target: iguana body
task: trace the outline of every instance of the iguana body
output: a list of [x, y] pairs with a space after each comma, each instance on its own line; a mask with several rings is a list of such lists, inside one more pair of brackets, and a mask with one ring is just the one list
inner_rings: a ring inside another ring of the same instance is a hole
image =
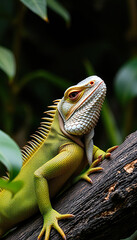
[[[94, 168], [100, 160], [100, 155], [105, 156], [104, 152], [93, 145], [92, 140], [94, 127], [98, 118], [102, 103], [104, 99], [106, 89], [104, 83], [100, 78], [93, 76], [66, 90], [64, 96], [60, 101], [56, 101], [52, 108], [53, 110], [47, 112], [51, 118], [46, 118], [39, 129], [38, 134], [33, 136], [33, 140], [24, 148], [23, 153], [24, 164], [19, 174], [14, 180], [15, 181], [21, 180], [23, 183], [23, 188], [13, 196], [11, 192], [4, 190], [0, 192], [0, 236], [23, 220], [31, 216], [40, 209], [44, 219], [43, 227], [38, 239], [40, 239], [46, 231], [45, 240], [49, 239], [51, 227], [54, 227], [61, 235], [66, 240], [65, 234], [59, 226], [57, 222], [58, 219], [72, 217], [73, 215], [69, 214], [61, 215], [53, 209], [50, 202], [50, 198], [56, 195], [69, 179], [79, 174], [85, 165], [92, 162], [92, 158], [98, 159], [87, 171], [76, 179], [83, 178], [89, 181], [91, 181], [88, 175], [93, 171], [102, 169], [100, 168]], [[98, 102], [95, 103], [95, 99], [94, 94], [98, 95]], [[80, 138], [85, 136], [85, 146]], [[87, 115], [84, 116], [84, 111]], [[108, 158], [109, 154], [106, 155]]]

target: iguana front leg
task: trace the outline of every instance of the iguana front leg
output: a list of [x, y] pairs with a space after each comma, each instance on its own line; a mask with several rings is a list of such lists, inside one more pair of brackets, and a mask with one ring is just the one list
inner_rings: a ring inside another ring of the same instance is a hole
[[41, 238], [44, 234], [46, 231], [45, 240], [49, 239], [51, 227], [53, 227], [59, 232], [63, 239], [66, 239], [65, 235], [61, 228], [60, 228], [58, 224], [58, 220], [66, 218], [73, 217], [73, 215], [71, 214], [63, 214], [65, 215], [60, 214], [52, 208], [50, 200], [49, 191], [50, 190], [51, 195], [54, 196], [60, 189], [64, 184], [77, 169], [81, 163], [83, 159], [84, 154], [84, 150], [81, 147], [74, 143], [69, 143], [71, 144], [66, 144], [62, 146], [61, 147], [58, 155], [53, 158], [37, 170], [35, 172], [35, 182], [36, 194], [39, 207], [44, 219], [44, 222], [43, 227], [38, 237], [39, 240], [41, 239]]
[[93, 145], [93, 160], [92, 164], [87, 168], [89, 169], [84, 169], [86, 170], [81, 173], [81, 174], [74, 178], [73, 183], [75, 183], [81, 179], [83, 179], [89, 182], [90, 183], [92, 183], [92, 181], [90, 177], [88, 176], [92, 173], [103, 170], [103, 168], [101, 167], [97, 167], [97, 166], [100, 162], [106, 158], [110, 158], [111, 154], [111, 152], [115, 150], [118, 146], [114, 146], [110, 148], [105, 152], [99, 148], [97, 146]]

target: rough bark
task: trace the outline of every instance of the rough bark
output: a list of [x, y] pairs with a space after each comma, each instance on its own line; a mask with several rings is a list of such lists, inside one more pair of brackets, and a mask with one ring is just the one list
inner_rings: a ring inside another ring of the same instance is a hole
[[[66, 234], [67, 240], [78, 239], [82, 240], [86, 239], [99, 240], [116, 240], [130, 236], [137, 228], [137, 155], [137, 131], [127, 137], [123, 144], [122, 144], [113, 152], [110, 160], [104, 160], [100, 165], [105, 169], [101, 172], [90, 175], [94, 183], [91, 185], [83, 180], [74, 185], [61, 196], [53, 201], [53, 207], [61, 213], [71, 213], [76, 216], [72, 219], [60, 221], [60, 225]], [[20, 226], [6, 237], [5, 240], [14, 240], [12, 239], [29, 240], [36, 239], [42, 226], [42, 218], [39, 214], [24, 222]], [[61, 239], [60, 235], [53, 229], [50, 238], [56, 240]]]

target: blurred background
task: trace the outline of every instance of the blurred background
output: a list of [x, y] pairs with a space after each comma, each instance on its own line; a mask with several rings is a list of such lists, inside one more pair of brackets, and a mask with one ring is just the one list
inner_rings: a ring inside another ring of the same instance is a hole
[[[96, 128], [95, 143], [104, 149], [111, 145], [120, 144], [128, 134], [137, 129], [136, 115], [137, 75], [137, 4], [136, 0], [106, 0], [78, 1], [64, 0], [47, 2], [45, 17], [39, 15], [31, 4], [29, 7], [26, 0], [0, 0], [0, 107], [1, 111], [0, 116], [0, 128], [14, 138], [20, 146], [23, 146], [31, 133], [35, 131], [39, 124], [43, 111], [47, 110], [46, 106], [51, 104], [54, 99], [61, 98], [66, 88], [82, 80], [92, 74], [96, 74], [102, 78], [107, 84], [107, 96], [106, 101], [103, 107], [102, 115]], [[42, 20], [46, 18], [48, 17], [48, 21]]]
[[[29, 137], [38, 127], [44, 112], [47, 108], [47, 105], [51, 105], [53, 100], [61, 98], [66, 88], [82, 80], [90, 75], [95, 74], [101, 77], [105, 82], [107, 86], [107, 96], [102, 110], [101, 117], [95, 131], [94, 143], [104, 150], [113, 145], [120, 144], [128, 134], [137, 129], [136, 113], [137, 95], [137, 0], [94, 0], [90, 1], [56, 0], [39, 1], [15, 0], [0, 0], [0, 111], [0, 129], [4, 131], [12, 137], [18, 144], [21, 148], [29, 138]], [[129, 239], [137, 239], [136, 234]]]

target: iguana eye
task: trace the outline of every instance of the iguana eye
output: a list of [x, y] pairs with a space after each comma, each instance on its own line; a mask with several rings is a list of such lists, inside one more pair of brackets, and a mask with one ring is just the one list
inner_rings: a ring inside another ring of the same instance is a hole
[[93, 86], [95, 82], [93, 80], [92, 82], [91, 80], [90, 85]]
[[69, 98], [72, 100], [75, 100], [77, 97], [79, 93], [78, 91], [74, 91], [76, 92], [72, 92], [69, 94]]

